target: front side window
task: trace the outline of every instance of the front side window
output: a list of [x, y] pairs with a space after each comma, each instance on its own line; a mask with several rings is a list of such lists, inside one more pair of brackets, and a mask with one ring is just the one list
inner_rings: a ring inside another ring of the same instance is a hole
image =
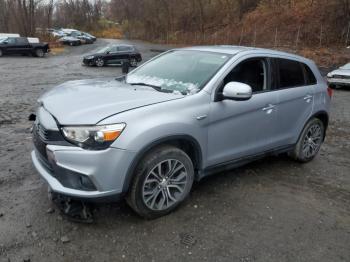
[[192, 94], [196, 93], [204, 87], [205, 85], [216, 73], [231, 57], [231, 55], [212, 52], [185, 50], [176, 50], [164, 54], [140, 67], [129, 74], [126, 79], [126, 83], [133, 84], [141, 83], [158, 87], [159, 91], [172, 92], [186, 94]]
[[8, 38], [7, 41], [9, 44], [15, 44], [16, 42], [15, 38]]
[[253, 93], [261, 92], [267, 90], [266, 63], [264, 59], [256, 58], [258, 59], [251, 59], [244, 61], [240, 63], [225, 77], [224, 81], [224, 85], [230, 82], [239, 82], [244, 83], [248, 85], [252, 88]]
[[103, 48], [98, 51], [98, 53], [115, 53], [117, 51], [117, 47], [115, 46], [107, 46]]
[[277, 59], [277, 64], [279, 79], [279, 86], [278, 86], [280, 89], [285, 88], [295, 87], [302, 86], [305, 84], [304, 74], [303, 69], [301, 65], [298, 61], [296, 61], [285, 59]]

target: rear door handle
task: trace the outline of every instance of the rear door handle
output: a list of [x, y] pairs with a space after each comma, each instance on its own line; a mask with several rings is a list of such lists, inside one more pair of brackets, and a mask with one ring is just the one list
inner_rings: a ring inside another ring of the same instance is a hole
[[272, 104], [269, 104], [261, 110], [265, 111], [267, 114], [273, 113], [272, 112], [276, 106]]
[[313, 96], [311, 95], [306, 95], [303, 99], [308, 103], [310, 103], [313, 98]]

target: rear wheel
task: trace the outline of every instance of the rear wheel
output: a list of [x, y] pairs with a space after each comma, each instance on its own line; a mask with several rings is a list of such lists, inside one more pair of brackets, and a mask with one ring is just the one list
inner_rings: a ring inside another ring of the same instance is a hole
[[308, 122], [304, 128], [294, 149], [291, 155], [295, 160], [302, 162], [308, 162], [312, 160], [317, 154], [323, 142], [325, 130], [325, 126], [321, 120], [317, 118], [313, 118]]
[[40, 58], [44, 57], [45, 54], [43, 49], [36, 49], [35, 51], [35, 55]]
[[96, 66], [101, 67], [103, 67], [105, 65], [105, 61], [101, 58], [97, 58], [95, 62]]
[[192, 162], [188, 155], [184, 151], [172, 146], [161, 146], [147, 154], [139, 164], [135, 171], [132, 185], [127, 197], [127, 201], [131, 208], [141, 216], [150, 219], [159, 217], [168, 214], [184, 201], [189, 194], [194, 180], [194, 170]]

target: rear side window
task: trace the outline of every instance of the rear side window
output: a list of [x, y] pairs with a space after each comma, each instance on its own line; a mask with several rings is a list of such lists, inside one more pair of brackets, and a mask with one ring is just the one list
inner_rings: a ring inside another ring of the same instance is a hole
[[16, 39], [18, 45], [19, 44], [27, 44], [28, 42], [29, 41], [25, 38], [21, 38], [23, 37], [19, 38]]
[[302, 65], [304, 69], [305, 75], [305, 79], [306, 85], [313, 85], [317, 84], [317, 81], [314, 75], [314, 74], [310, 68], [306, 64], [302, 64]]
[[300, 63], [296, 61], [285, 59], [276, 59], [278, 71], [279, 81], [279, 88], [285, 88], [296, 87], [305, 85], [304, 72], [302, 67]]
[[123, 51], [121, 52], [126, 51], [132, 51], [132, 47], [124, 46], [119, 46], [118, 49], [118, 51]]

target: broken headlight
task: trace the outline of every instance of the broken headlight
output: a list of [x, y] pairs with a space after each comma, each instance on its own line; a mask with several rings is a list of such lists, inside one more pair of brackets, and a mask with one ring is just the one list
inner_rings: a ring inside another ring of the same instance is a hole
[[117, 124], [108, 125], [92, 126], [65, 126], [61, 128], [62, 132], [64, 136], [68, 141], [81, 147], [85, 149], [100, 150], [105, 149], [111, 145], [121, 134], [126, 127], [126, 123], [121, 123]]

